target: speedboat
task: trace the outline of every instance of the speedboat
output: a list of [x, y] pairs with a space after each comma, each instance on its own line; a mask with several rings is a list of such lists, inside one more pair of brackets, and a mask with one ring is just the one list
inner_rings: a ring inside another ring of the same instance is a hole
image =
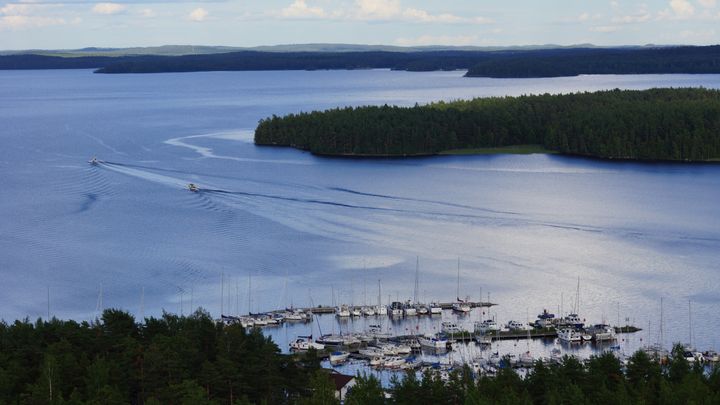
[[200, 191], [199, 187], [193, 183], [189, 183], [187, 186], [187, 189], [192, 192], [196, 192]]
[[507, 328], [508, 329], [512, 331], [524, 330], [526, 328], [525, 327], [522, 323], [517, 321], [512, 320], [508, 322], [506, 326]]
[[394, 356], [392, 357], [385, 358], [384, 363], [383, 361], [383, 366], [389, 368], [398, 368], [402, 366], [406, 361], [405, 359], [401, 357]]
[[587, 333], [589, 333], [596, 342], [605, 341], [611, 341], [616, 339], [615, 329], [609, 325], [603, 324], [597, 324], [592, 326], [587, 329]]
[[419, 336], [418, 340], [421, 346], [434, 349], [446, 349], [447, 347], [448, 340], [434, 335], [426, 335], [424, 336]]
[[330, 363], [334, 365], [339, 364], [345, 362], [348, 358], [350, 353], [349, 352], [341, 351], [334, 351], [336, 352], [332, 352], [329, 356]]
[[300, 336], [293, 342], [289, 344], [291, 350], [296, 351], [306, 351], [312, 348], [318, 350], [322, 350], [326, 347], [324, 345], [312, 341], [312, 335], [308, 336]]
[[418, 304], [417, 306], [416, 304], [416, 309], [417, 315], [427, 315], [429, 312], [429, 310], [427, 306], [423, 304]]
[[500, 329], [495, 321], [491, 319], [488, 319], [481, 322], [475, 322], [474, 328], [476, 333], [485, 334], [499, 331]]
[[565, 328], [558, 331], [558, 337], [560, 341], [564, 342], [573, 343], [577, 343], [581, 342], [583, 338], [581, 334], [571, 328]]
[[339, 306], [341, 307], [336, 308], [336, 316], [342, 318], [350, 317], [351, 316], [351, 312], [350, 311], [346, 305]]
[[88, 162], [89, 163], [92, 165], [98, 165], [101, 161], [97, 159], [97, 158], [93, 156]]
[[362, 308], [362, 312], [364, 316], [373, 316], [376, 314], [375, 309], [371, 306], [367, 306]]

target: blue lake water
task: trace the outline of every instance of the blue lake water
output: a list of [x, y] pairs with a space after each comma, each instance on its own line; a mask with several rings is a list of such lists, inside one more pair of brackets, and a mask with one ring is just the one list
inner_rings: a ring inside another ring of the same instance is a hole
[[[628, 320], [646, 330], [633, 337], [634, 342], [659, 340], [660, 298], [664, 299], [664, 342], [689, 341], [691, 312], [693, 341], [699, 349], [719, 348], [720, 319], [720, 165], [652, 164], [614, 162], [545, 155], [452, 156], [397, 160], [351, 160], [319, 158], [297, 150], [254, 147], [251, 133], [259, 119], [271, 115], [348, 105], [387, 104], [409, 105], [443, 99], [623, 88], [698, 86], [720, 88], [719, 75], [588, 76], [547, 79], [467, 79], [459, 72], [414, 73], [383, 71], [241, 72], [135, 75], [97, 75], [87, 71], [0, 71], [0, 171], [4, 180], [0, 207], [0, 319], [46, 316], [48, 289], [52, 316], [91, 320], [100, 308], [121, 307], [139, 315], [157, 315], [163, 310], [178, 312], [201, 305], [216, 316], [220, 313], [221, 281], [224, 274], [224, 313], [248, 313], [292, 305], [331, 304], [334, 300], [349, 303], [376, 302], [378, 279], [382, 284], [382, 301], [413, 298], [416, 256], [420, 261], [420, 299], [450, 301], [456, 296], [457, 258], [461, 263], [460, 295], [487, 299], [500, 304], [491, 311], [500, 321], [533, 319], [544, 307], [556, 312], [571, 310], [580, 277], [580, 314], [590, 322]], [[308, 324], [269, 331], [284, 347], [285, 340], [310, 331]], [[211, 190], [193, 194], [183, 189], [190, 181]], [[90, 167], [86, 161], [94, 155], [108, 163]], [[324, 319], [324, 328], [337, 327]]]

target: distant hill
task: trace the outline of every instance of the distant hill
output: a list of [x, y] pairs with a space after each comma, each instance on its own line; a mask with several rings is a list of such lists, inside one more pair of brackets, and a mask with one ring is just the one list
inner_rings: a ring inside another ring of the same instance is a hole
[[35, 51], [28, 53], [0, 55], [0, 69], [64, 69], [95, 68], [97, 73], [150, 73], [207, 71], [388, 69], [410, 71], [468, 70], [468, 77], [495, 77], [499, 78], [572, 76], [582, 74], [708, 73], [720, 73], [720, 46], [668, 46], [618, 47], [612, 48], [590, 47], [520, 47], [497, 49], [486, 48], [478, 49], [431, 47], [408, 48], [381, 46], [333, 44], [308, 44], [264, 47], [238, 51], [230, 47], [167, 46], [152, 48], [131, 48], [119, 49], [89, 48], [61, 51]]

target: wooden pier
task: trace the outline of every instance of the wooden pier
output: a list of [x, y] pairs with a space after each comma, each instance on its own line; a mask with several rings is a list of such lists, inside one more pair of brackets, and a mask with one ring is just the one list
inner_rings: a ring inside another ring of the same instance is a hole
[[[304, 312], [310, 312], [314, 314], [333, 314], [336, 312], [336, 308], [331, 306], [327, 306], [319, 305], [319, 306], [307, 308], [300, 308], [298, 309]], [[481, 302], [467, 302], [472, 308], [489, 307], [496, 306], [496, 303], [489, 302], [485, 302], [479, 301]], [[444, 310], [451, 310], [454, 303], [450, 302], [448, 303], [439, 303], [439, 306]], [[285, 310], [278, 310], [276, 311], [270, 311], [273, 312], [281, 312]]]

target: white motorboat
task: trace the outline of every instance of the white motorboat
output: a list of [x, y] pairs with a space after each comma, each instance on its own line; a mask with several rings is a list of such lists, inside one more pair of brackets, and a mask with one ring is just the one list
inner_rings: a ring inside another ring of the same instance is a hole
[[458, 301], [452, 304], [452, 308], [455, 312], [462, 313], [469, 313], [471, 310], [471, 306], [466, 302], [458, 298]]
[[439, 303], [435, 302], [434, 302], [430, 304], [430, 309], [429, 307], [430, 313], [431, 315], [442, 314], [442, 308]]
[[427, 306], [422, 304], [420, 304], [415, 306], [417, 315], [427, 315], [429, 312], [429, 310]]
[[567, 327], [572, 327], [578, 329], [583, 328], [584, 325], [584, 321], [577, 315], [579, 314], [571, 313], [561, 319], [560, 324]]
[[555, 323], [556, 319], [554, 314], [549, 313], [545, 308], [542, 313], [537, 316], [537, 320], [535, 322], [535, 326], [539, 328], [546, 328], [551, 327]]
[[382, 349], [375, 347], [366, 347], [368, 348], [358, 350], [358, 354], [362, 357], [367, 358], [369, 359], [379, 357], [384, 357], [385, 355], [384, 351]]
[[447, 349], [448, 340], [444, 338], [433, 335], [426, 335], [424, 336], [419, 336], [418, 340], [421, 346], [434, 349]]
[[352, 307], [350, 310], [350, 312], [351, 316], [356, 317], [358, 317], [362, 316], [362, 312], [360, 308], [358, 307]]
[[345, 362], [348, 358], [350, 354], [349, 352], [341, 351], [334, 351], [336, 352], [332, 352], [329, 356], [330, 363], [334, 365], [339, 364]]
[[441, 324], [441, 331], [446, 334], [457, 334], [462, 332], [462, 331], [455, 322], [445, 321], [444, 320]]
[[415, 307], [408, 303], [403, 309], [403, 312], [404, 316], [416, 316], [417, 314], [417, 310]]
[[336, 308], [336, 316], [340, 318], [346, 318], [351, 316], [351, 313], [349, 309], [346, 305], [340, 305], [342, 306]]
[[252, 317], [255, 326], [267, 326], [269, 322], [269, 318], [267, 316], [263, 315], [256, 315]]
[[575, 330], [571, 328], [564, 328], [559, 330], [558, 331], [558, 337], [560, 341], [570, 343], [577, 343], [581, 342], [583, 338], [581, 334]]
[[198, 192], [200, 189], [197, 185], [193, 183], [189, 183], [187, 186], [187, 189], [192, 192]]
[[511, 331], [518, 331], [525, 330], [525, 325], [522, 323], [517, 321], [511, 320], [506, 324], [506, 328]]
[[385, 316], [389, 313], [388, 312], [387, 306], [383, 305], [378, 305], [375, 310], [376, 314], [380, 316]]
[[720, 356], [719, 356], [717, 351], [713, 350], [709, 350], [702, 353], [705, 359], [705, 361], [710, 362], [719, 362], [720, 360]]
[[312, 348], [316, 350], [322, 350], [326, 347], [324, 345], [312, 341], [312, 336], [299, 336], [297, 339], [289, 344], [291, 350], [296, 351], [306, 351]]
[[499, 331], [500, 329], [495, 321], [491, 319], [488, 319], [481, 322], [475, 322], [474, 327], [476, 333], [487, 334]]
[[371, 306], [366, 306], [362, 308], [362, 312], [364, 316], [374, 316], [376, 315], [375, 308], [374, 308]]
[[101, 161], [97, 159], [97, 158], [93, 156], [88, 162], [89, 163], [92, 165], [97, 165], [102, 162]]
[[587, 329], [586, 332], [591, 335], [593, 340], [597, 342], [608, 341], [616, 340], [616, 335], [614, 327], [604, 324], [596, 324]]
[[405, 364], [406, 363], [406, 359], [401, 357], [395, 356], [391, 357], [388, 357], [384, 359], [383, 363], [383, 367], [390, 368], [398, 368]]
[[240, 323], [242, 327], [246, 329], [254, 327], [255, 323], [253, 318], [249, 317], [241, 317], [240, 319]]
[[403, 307], [402, 303], [398, 302], [393, 302], [391, 305], [390, 311], [390, 315], [393, 317], [401, 317], [403, 314]]

